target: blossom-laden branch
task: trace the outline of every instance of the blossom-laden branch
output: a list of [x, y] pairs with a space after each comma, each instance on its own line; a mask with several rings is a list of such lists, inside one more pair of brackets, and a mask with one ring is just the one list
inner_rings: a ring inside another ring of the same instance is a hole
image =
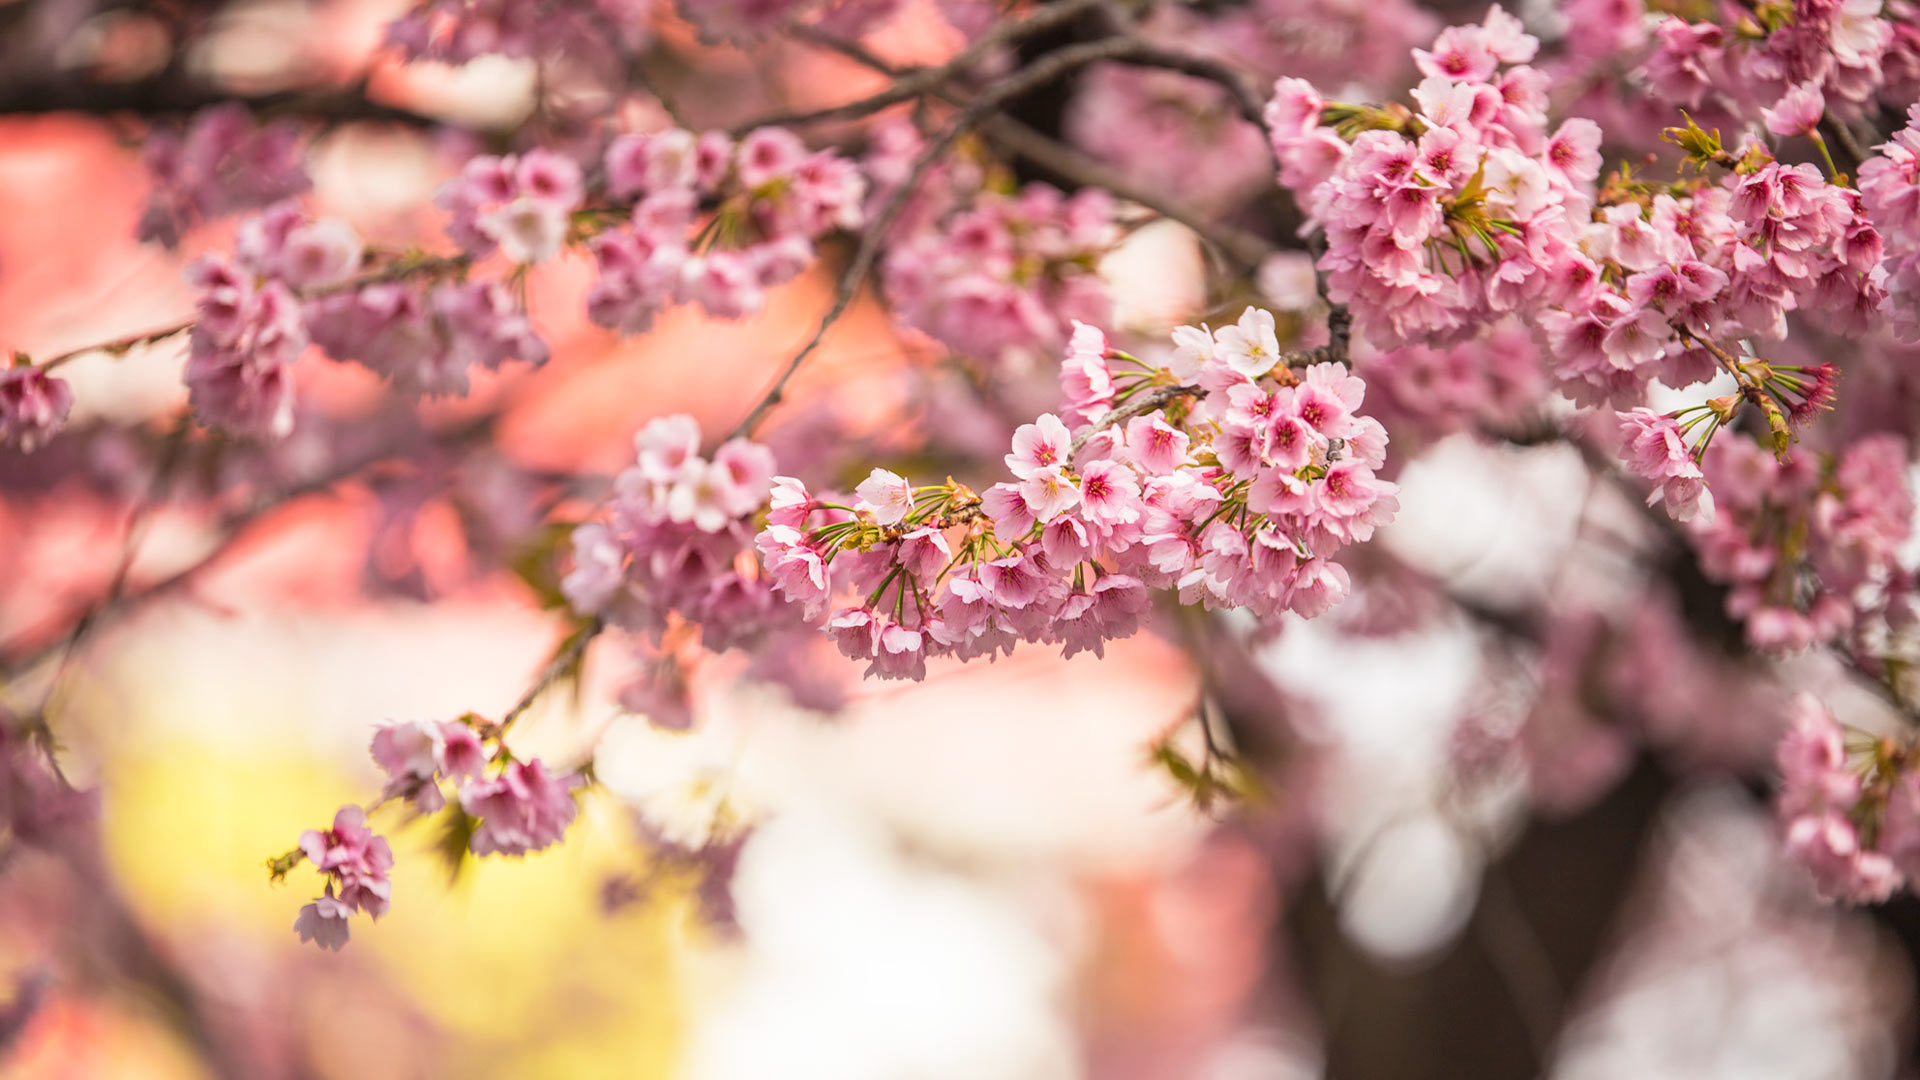
[[539, 758], [519, 759], [504, 743], [508, 730], [544, 694], [564, 679], [577, 677], [587, 649], [603, 628], [600, 619], [590, 619], [572, 631], [534, 681], [497, 723], [469, 713], [452, 720], [393, 723], [381, 726], [372, 737], [370, 752], [389, 780], [378, 801], [369, 807], [342, 806], [328, 829], [305, 831], [295, 847], [265, 862], [271, 880], [279, 884], [304, 861], [323, 876], [323, 894], [301, 909], [293, 927], [302, 939], [334, 951], [347, 944], [351, 914], [364, 913], [377, 920], [390, 908], [393, 858], [389, 842], [368, 826], [368, 814], [390, 802], [403, 801], [414, 815], [445, 814], [449, 856], [456, 865], [468, 855], [526, 855], [559, 842], [577, 815], [576, 791], [589, 781], [586, 772], [553, 773]]
[[828, 329], [846, 312], [875, 261], [886, 235], [930, 170], [957, 140], [983, 122], [1003, 104], [1049, 84], [1071, 71], [1104, 61], [1152, 51], [1145, 43], [1126, 38], [1110, 38], [1066, 47], [1047, 54], [1030, 65], [990, 85], [964, 107], [937, 138], [928, 144], [865, 230], [851, 260], [839, 279], [833, 302], [813, 333], [781, 370], [773, 382], [733, 432], [733, 437], [751, 436], [768, 413], [783, 400], [788, 383], [820, 345]]

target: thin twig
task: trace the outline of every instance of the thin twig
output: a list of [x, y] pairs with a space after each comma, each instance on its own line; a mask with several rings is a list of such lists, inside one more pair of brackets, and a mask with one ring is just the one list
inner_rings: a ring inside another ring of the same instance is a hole
[[[430, 278], [464, 269], [471, 264], [471, 256], [398, 257], [390, 264], [333, 284], [300, 291], [296, 295], [305, 298], [325, 296], [353, 290], [367, 285], [385, 283], [418, 275]], [[41, 371], [51, 371], [82, 356], [95, 352], [119, 356], [138, 346], [155, 343], [191, 331], [197, 323], [197, 316], [191, 316], [156, 329], [141, 331], [105, 342], [98, 342], [63, 352], [38, 363]]]
[[1007, 115], [992, 116], [983, 126], [983, 134], [1007, 150], [1080, 185], [1105, 189], [1116, 197], [1140, 205], [1166, 219], [1184, 225], [1240, 270], [1252, 270], [1278, 249], [1259, 235], [1207, 220], [1200, 212], [1175, 199], [1146, 189], [1128, 180], [1122, 172], [1071, 146], [1048, 137]]
[[1536, 1056], [1543, 1060], [1550, 1054], [1564, 1008], [1565, 996], [1548, 951], [1539, 934], [1520, 907], [1503, 868], [1497, 863], [1482, 876], [1480, 899], [1472, 920], [1488, 960], [1505, 986]]
[[1218, 85], [1226, 91], [1241, 116], [1264, 133], [1266, 129], [1264, 116], [1265, 104], [1237, 69], [1223, 61], [1158, 45], [1137, 37], [1128, 37], [1135, 47], [1127, 54], [1127, 62], [1137, 66], [1160, 68], [1185, 74]]
[[[763, 126], [795, 126], [861, 118], [896, 104], [912, 100], [975, 68], [995, 49], [1060, 25], [1099, 5], [1103, 0], [1062, 0], [1043, 7], [1023, 21], [998, 24], [941, 66], [897, 71], [898, 80], [886, 89], [864, 99], [825, 108], [761, 118], [733, 129], [736, 135]], [[834, 41], [824, 35], [806, 35], [805, 40], [818, 44]]]
[[574, 632], [517, 702], [498, 722], [497, 731], [502, 734], [524, 715], [543, 694], [578, 665], [588, 646], [607, 626], [600, 617], [596, 616]]
[[[1242, 269], [1252, 269], [1277, 249], [1269, 242], [1256, 234], [1206, 220], [1198, 211], [1170, 197], [1140, 187], [1118, 170], [1075, 147], [1052, 138], [1008, 115], [990, 116], [982, 125], [983, 135], [1009, 153], [1023, 157], [1062, 178], [1082, 186], [1100, 188], [1189, 228], [1228, 262]], [[804, 40], [840, 54], [882, 74], [898, 78], [921, 69], [896, 68], [856, 42], [847, 41], [815, 31], [801, 35]], [[934, 89], [933, 94], [955, 105], [962, 104], [957, 95], [943, 87]]]
[[38, 363], [39, 368], [43, 371], [51, 371], [81, 356], [98, 351], [118, 356], [138, 346], [151, 344], [191, 331], [197, 319], [191, 317], [156, 329], [139, 332], [106, 342], [93, 344], [61, 353]]
[[1824, 133], [1838, 146], [1846, 160], [1845, 172], [1849, 175], [1857, 175], [1860, 167], [1871, 156], [1861, 145], [1849, 125], [1829, 115], [1823, 115], [1817, 134]]
[[[192, 563], [156, 581], [134, 589], [122, 589], [111, 602], [98, 605], [80, 616], [95, 629], [107, 622], [125, 618], [149, 604], [187, 587], [223, 560], [254, 525], [298, 499], [323, 492], [406, 449], [408, 444], [396, 439], [321, 475], [294, 485], [224, 517], [224, 534], [214, 547]], [[0, 648], [0, 679], [29, 670], [48, 660], [61, 645], [58, 641], [16, 658], [8, 658], [25, 643], [43, 635], [37, 629], [18, 636], [15, 642]], [[461, 443], [489, 435], [499, 414], [491, 412], [432, 439], [436, 444]]]
[[1096, 435], [1109, 428], [1136, 417], [1146, 415], [1184, 397], [1191, 397], [1197, 400], [1206, 396], [1207, 391], [1200, 387], [1188, 385], [1170, 385], [1157, 388], [1101, 416], [1072, 441], [1067, 457], [1069, 461]]
[[94, 626], [98, 615], [118, 603], [122, 596], [152, 515], [166, 499], [167, 490], [184, 456], [189, 426], [187, 418], [183, 415], [167, 438], [147, 490], [129, 514], [120, 556], [103, 594], [75, 623], [60, 648], [60, 655], [42, 698], [40, 731], [45, 733], [47, 756], [52, 763], [51, 730], [45, 719], [85, 637]]
[[882, 242], [913, 192], [933, 166], [960, 137], [984, 121], [991, 112], [1009, 100], [1047, 84], [1077, 68], [1128, 55], [1141, 43], [1127, 38], [1109, 38], [1056, 50], [987, 88], [967, 106], [939, 137], [926, 147], [903, 182], [894, 189], [878, 215], [863, 232], [858, 248], [839, 281], [834, 302], [810, 338], [794, 355], [755, 405], [729, 437], [751, 436], [765, 416], [783, 399], [788, 382], [818, 347], [830, 327], [845, 313], [871, 268]]

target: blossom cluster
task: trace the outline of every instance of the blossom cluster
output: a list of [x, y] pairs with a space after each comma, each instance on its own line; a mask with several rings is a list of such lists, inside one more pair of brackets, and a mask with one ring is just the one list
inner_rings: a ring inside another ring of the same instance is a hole
[[30, 363], [16, 363], [0, 370], [0, 446], [14, 447], [25, 453], [31, 452], [41, 445], [67, 421], [74, 395], [67, 382]]
[[1442, 344], [1469, 336], [1482, 322], [1527, 305], [1565, 300], [1587, 283], [1574, 272], [1585, 259], [1576, 251], [1575, 223], [1585, 218], [1600, 165], [1600, 130], [1589, 120], [1571, 119], [1549, 135], [1545, 76], [1528, 65], [1539, 44], [1500, 8], [1493, 8], [1482, 26], [1450, 28], [1416, 58], [1426, 78], [1412, 93], [1418, 110], [1330, 105], [1303, 79], [1280, 79], [1266, 114], [1283, 184], [1293, 189], [1328, 242], [1319, 267], [1326, 273], [1329, 300], [1350, 305], [1360, 318], [1357, 327], [1383, 348], [1411, 343]]
[[509, 260], [522, 265], [546, 261], [557, 255], [567, 239], [570, 214], [582, 205], [586, 187], [578, 164], [551, 150], [535, 149], [522, 155], [478, 156], [467, 161], [459, 176], [442, 187], [436, 201], [450, 213], [448, 232], [468, 255], [481, 258], [497, 250]]
[[[294, 390], [291, 368], [311, 342], [337, 360], [357, 360], [413, 392], [436, 394], [464, 392], [472, 365], [494, 368], [509, 360], [544, 363], [548, 351], [501, 282], [433, 281], [405, 266], [363, 279], [356, 276], [366, 258], [363, 242], [350, 226], [337, 220], [310, 221], [293, 203], [282, 203], [241, 222], [232, 257], [206, 256], [192, 267], [189, 280], [200, 290], [185, 376], [194, 410], [207, 424], [241, 432], [284, 437], [294, 424]], [[426, 262], [418, 269], [435, 269], [458, 264]]]
[[1638, 408], [1618, 414], [1624, 443], [1625, 463], [1632, 472], [1659, 484], [1649, 497], [1649, 504], [1664, 501], [1670, 514], [1677, 520], [1691, 521], [1704, 509], [1706, 518], [1711, 519], [1714, 504], [1693, 449], [1686, 443], [1686, 433], [1672, 416], [1656, 413], [1646, 408]]
[[1136, 632], [1153, 588], [1175, 589], [1182, 603], [1245, 608], [1269, 622], [1287, 611], [1316, 616], [1347, 592], [1348, 574], [1331, 556], [1346, 544], [1367, 540], [1396, 510], [1395, 486], [1374, 476], [1385, 452], [1385, 429], [1357, 412], [1365, 386], [1339, 363], [1314, 364], [1297, 375], [1283, 362], [1270, 313], [1250, 308], [1238, 323], [1218, 329], [1182, 327], [1167, 365], [1156, 368], [1110, 347], [1100, 330], [1077, 324], [1061, 371], [1068, 413], [1042, 415], [1016, 432], [1004, 463], [1013, 476], [978, 495], [956, 481], [924, 488], [882, 468], [860, 483], [852, 506], [814, 496], [794, 477], [776, 479], [766, 526], [756, 541], [769, 576], [781, 593], [824, 623], [842, 651], [882, 678], [920, 678], [930, 657], [993, 658], [1023, 641], [1103, 654], [1104, 642]]
[[1826, 462], [1804, 454], [1784, 463], [1748, 440], [1716, 440], [1701, 462], [1720, 511], [1711, 521], [1693, 522], [1694, 541], [1706, 573], [1729, 586], [1728, 612], [1742, 620], [1749, 643], [1766, 650], [1791, 651], [1851, 637], [1876, 616], [1896, 618], [1915, 593], [1913, 571], [1902, 564], [1899, 551], [1912, 537], [1915, 501], [1908, 475], [1908, 447], [1901, 437], [1883, 432], [1857, 439]]
[[753, 518], [767, 503], [776, 462], [767, 447], [738, 437], [723, 444], [708, 459], [700, 454], [700, 425], [689, 416], [675, 415], [650, 421], [635, 437], [637, 462], [617, 476], [605, 520], [582, 524], [573, 533], [573, 568], [561, 585], [575, 611], [660, 637], [675, 619], [699, 624], [709, 647], [717, 651], [752, 639], [765, 629], [777, 607], [768, 582], [752, 563]]
[[577, 775], [556, 776], [537, 758], [522, 760], [492, 746], [470, 715], [453, 721], [395, 723], [378, 728], [371, 743], [372, 756], [389, 778], [381, 799], [402, 798], [420, 814], [435, 813], [448, 803], [442, 783], [456, 784], [458, 805], [467, 816], [479, 820], [468, 841], [475, 855], [524, 855], [558, 842], [578, 812], [572, 794], [582, 779]]
[[149, 134], [144, 147], [145, 163], [154, 185], [148, 206], [139, 224], [139, 238], [176, 247], [183, 233], [201, 221], [263, 207], [298, 194], [309, 187], [300, 130], [284, 121], [258, 125], [244, 104], [226, 103], [197, 112], [183, 133], [157, 129]]
[[1810, 695], [1800, 695], [1793, 704], [1793, 724], [1778, 746], [1777, 761], [1782, 783], [1778, 805], [1787, 852], [1808, 868], [1821, 895], [1855, 904], [1886, 901], [1904, 881], [1920, 876], [1920, 770], [1894, 739], [1869, 739], [1854, 748], [1832, 714]]
[[[365, 812], [358, 806], [341, 807], [328, 830], [308, 830], [301, 836], [297, 850], [325, 877], [324, 894], [302, 908], [293, 927], [302, 939], [336, 951], [349, 939], [348, 917], [357, 910], [378, 919], [390, 906], [393, 855], [386, 839], [373, 833], [367, 824]], [[278, 865], [275, 873], [285, 873]]]
[[405, 392], [434, 396], [465, 394], [475, 366], [494, 371], [510, 361], [537, 366], [548, 360], [549, 350], [506, 284], [491, 280], [413, 280], [375, 281], [350, 289], [337, 290], [308, 301], [303, 308], [311, 340], [333, 359], [355, 361], [384, 376]]
[[[1527, 64], [1538, 44], [1497, 7], [1480, 26], [1451, 27], [1415, 57], [1426, 78], [1413, 93], [1417, 109], [1329, 104], [1303, 81], [1282, 79], [1267, 110], [1284, 183], [1298, 192], [1329, 245], [1320, 260], [1332, 300], [1352, 303], [1360, 331], [1382, 346], [1437, 346], [1477, 335], [1509, 315], [1538, 321], [1560, 388], [1581, 405], [1632, 409], [1655, 378], [1679, 388], [1731, 372], [1747, 400], [1761, 407], [1780, 453], [1830, 395], [1831, 380], [1802, 368], [1735, 356], [1726, 342], [1785, 337], [1788, 313], [1805, 309], [1834, 330], [1854, 333], [1872, 324], [1886, 299], [1879, 266], [1883, 243], [1857, 192], [1830, 182], [1812, 165], [1784, 165], [1755, 143], [1733, 156], [1697, 124], [1671, 133], [1696, 164], [1722, 169], [1721, 179], [1650, 183], [1620, 172], [1597, 190], [1600, 131], [1591, 121], [1571, 119], [1548, 135], [1543, 75]], [[1636, 451], [1635, 465], [1673, 493], [1699, 479], [1696, 468], [1672, 457], [1672, 474], [1647, 473], [1654, 459]], [[1697, 444], [1733, 418], [1739, 399], [1717, 408]], [[1696, 500], [1668, 498], [1669, 507], [1686, 515]]]
[[1860, 203], [1879, 234], [1885, 238], [1880, 283], [1886, 294], [1880, 309], [1892, 331], [1906, 340], [1920, 338], [1920, 104], [1915, 104], [1907, 110], [1907, 124], [1877, 149], [1881, 152], [1861, 165], [1858, 179]]
[[882, 275], [884, 289], [898, 319], [963, 355], [994, 360], [1012, 351], [1041, 352], [1059, 350], [1076, 321], [1105, 327], [1112, 321], [1112, 300], [1097, 270], [1098, 262], [1119, 240], [1111, 195], [1090, 187], [1068, 196], [1046, 183], [1029, 183], [1016, 197], [985, 192], [958, 211], [901, 237], [887, 252]]
[[[1653, 25], [1650, 51], [1640, 71], [1647, 85], [1664, 100], [1697, 110], [1704, 102], [1747, 120], [1765, 117], [1777, 134], [1800, 134], [1828, 108], [1841, 117], [1857, 117], [1872, 106], [1883, 87], [1897, 95], [1907, 87], [1897, 78], [1888, 86], [1888, 61], [1892, 61], [1893, 73], [1912, 72], [1920, 51], [1912, 34], [1898, 35], [1880, 0], [1801, 0], [1756, 8], [1758, 18], [1736, 27], [1666, 15]], [[1796, 112], [1803, 120], [1790, 124], [1781, 121]]]
[[[466, 845], [474, 855], [525, 855], [559, 842], [578, 813], [573, 793], [583, 780], [578, 774], [554, 775], [539, 758], [517, 759], [499, 744], [500, 729], [469, 715], [453, 721], [392, 723], [378, 727], [371, 741], [371, 754], [388, 779], [379, 801], [404, 800], [418, 815], [435, 814], [448, 805], [446, 784], [452, 786], [459, 812], [471, 821]], [[305, 831], [296, 849], [268, 863], [276, 879], [284, 877], [303, 857], [325, 876], [324, 895], [302, 908], [294, 926], [302, 940], [337, 950], [349, 939], [348, 917], [358, 910], [378, 919], [390, 906], [393, 857], [387, 840], [371, 832], [362, 807], [346, 806], [337, 813], [331, 829]]]
[[483, 56], [526, 58], [604, 50], [611, 44], [630, 54], [650, 41], [653, 0], [575, 0], [534, 4], [505, 0], [426, 0], [387, 25], [386, 41], [409, 59], [464, 64]]
[[810, 151], [794, 133], [778, 127], [754, 129], [737, 142], [721, 130], [698, 134], [681, 129], [619, 137], [606, 151], [607, 192], [621, 213], [632, 207], [628, 224], [599, 233], [592, 242], [600, 273], [586, 303], [594, 322], [630, 334], [646, 330], [658, 313], [674, 303], [697, 302], [710, 314], [734, 319], [760, 310], [767, 289], [793, 278], [816, 260], [815, 241], [832, 228], [853, 229], [861, 225], [864, 181], [855, 165], [829, 150]]
[[1120, 239], [1112, 196], [1099, 188], [1086, 187], [1070, 196], [1045, 183], [1033, 182], [1019, 188], [961, 158], [920, 167], [925, 160], [926, 141], [910, 123], [898, 121], [877, 125], [863, 167], [871, 181], [870, 214], [878, 214], [911, 179], [914, 187], [900, 197], [881, 262], [880, 285], [896, 319], [962, 355], [993, 362], [1019, 352], [1033, 359], [1063, 349], [1074, 320], [1104, 327], [1112, 323], [1112, 302], [1098, 264]]

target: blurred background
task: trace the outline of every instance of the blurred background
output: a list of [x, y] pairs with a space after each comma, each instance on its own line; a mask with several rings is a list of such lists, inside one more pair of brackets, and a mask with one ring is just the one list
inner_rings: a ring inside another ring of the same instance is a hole
[[[478, 374], [468, 397], [396, 405], [367, 371], [304, 361], [297, 434], [274, 450], [208, 449], [202, 473], [151, 499], [152, 466], [184, 404], [180, 339], [75, 360], [76, 432], [31, 457], [0, 456], [0, 703], [49, 718], [77, 803], [57, 821], [16, 822], [0, 855], [0, 1075], [23, 1078], [352, 1077], [1274, 1080], [1297, 1077], [1894, 1077], [1912, 1073], [1914, 902], [1865, 913], [1822, 906], [1780, 859], [1764, 795], [1782, 695], [1755, 663], [1713, 639], [1717, 600], [1626, 493], [1594, 477], [1576, 449], [1447, 430], [1369, 399], [1393, 423], [1403, 514], [1354, 564], [1357, 592], [1340, 614], [1267, 639], [1179, 620], [1071, 662], [1034, 648], [992, 665], [935, 665], [923, 684], [869, 683], [828, 648], [816, 656], [823, 699], [800, 704], [721, 659], [699, 667], [691, 732], [662, 731], [619, 701], [643, 662], [611, 635], [591, 647], [580, 683], [541, 698], [515, 743], [556, 762], [594, 761], [597, 784], [564, 845], [524, 859], [448, 860], [431, 821], [396, 825], [394, 910], [337, 954], [302, 946], [289, 930], [305, 886], [271, 886], [263, 862], [382, 783], [366, 745], [377, 723], [504, 712], [540, 672], [564, 631], [514, 560], [554, 554], [549, 522], [583, 517], [648, 418], [688, 411], [711, 433], [734, 425], [832, 299], [828, 269], [804, 276], [737, 323], [674, 310], [646, 335], [621, 340], [585, 321], [591, 259], [571, 254], [531, 276], [527, 303], [554, 356], [541, 370]], [[668, 123], [668, 105], [706, 127], [854, 99], [885, 83], [859, 62], [802, 42], [710, 43], [666, 6], [643, 14], [654, 94], [608, 94], [583, 70], [538, 57], [405, 66], [374, 49], [400, 5], [367, 0], [147, 4], [9, 0], [0, 9], [0, 345], [42, 356], [163, 326], [190, 312], [189, 262], [232, 245], [231, 220], [189, 229], [176, 249], [135, 241], [152, 189], [141, 140], [224, 96], [325, 128], [312, 147], [310, 205], [398, 248], [439, 228], [431, 193], [474, 151]], [[986, 457], [1055, 393], [1047, 362], [969, 369], [863, 297], [834, 329], [766, 434], [784, 464], [826, 473], [914, 454]], [[1222, 106], [1180, 76], [1097, 67], [1014, 106], [1031, 128], [1215, 209], [1222, 219], [1291, 244], [1292, 213], [1229, 124], [1203, 177], [1146, 174]], [[1390, 96], [1410, 82], [1406, 48], [1482, 11], [1273, 2], [1199, 10], [1219, 39], [1193, 35], [1183, 8], [1150, 25], [1261, 75], [1297, 74]], [[1219, 268], [1192, 231], [1162, 221], [1135, 229], [1103, 265], [1122, 328], [1148, 341], [1223, 304]], [[910, 4], [864, 43], [892, 65], [939, 62], [969, 40], [953, 12]], [[1807, 658], [1790, 671], [1863, 727], [1888, 722], [1883, 706], [1832, 666]], [[330, 476], [348, 430], [375, 433], [374, 468]], [[726, 866], [717, 886], [662, 854], [703, 846]], [[1147, 118], [1168, 144], [1115, 138], [1121, 114]], [[36, 796], [31, 778], [7, 776], [9, 807]], [[1059, 180], [1035, 161], [1015, 161], [1016, 178]], [[753, 822], [743, 839], [712, 834], [718, 820]]]

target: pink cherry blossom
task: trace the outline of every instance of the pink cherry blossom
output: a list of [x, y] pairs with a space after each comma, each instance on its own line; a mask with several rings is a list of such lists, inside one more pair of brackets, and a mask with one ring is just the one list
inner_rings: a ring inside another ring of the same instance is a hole
[[31, 365], [0, 369], [0, 445], [14, 446], [23, 452], [31, 452], [45, 443], [66, 421], [72, 407], [73, 395], [67, 382]]
[[554, 777], [538, 759], [511, 761], [499, 775], [491, 778], [469, 780], [460, 788], [459, 801], [463, 810], [481, 821], [469, 842], [475, 855], [501, 854], [518, 856], [546, 848], [560, 839], [578, 812], [572, 791], [579, 779], [575, 776]]
[[876, 522], [888, 526], [899, 524], [913, 508], [913, 489], [906, 479], [885, 469], [876, 468], [855, 490], [860, 499], [859, 507], [872, 513]]
[[350, 928], [348, 921], [352, 909], [332, 896], [329, 889], [329, 894], [318, 898], [301, 908], [294, 926], [302, 942], [310, 942], [330, 951], [337, 951], [349, 941]]
[[1005, 456], [1008, 469], [1017, 477], [1023, 480], [1029, 479], [1041, 471], [1067, 464], [1072, 437], [1065, 424], [1054, 413], [1040, 415], [1035, 422], [1021, 425], [1014, 434], [1011, 452]]

